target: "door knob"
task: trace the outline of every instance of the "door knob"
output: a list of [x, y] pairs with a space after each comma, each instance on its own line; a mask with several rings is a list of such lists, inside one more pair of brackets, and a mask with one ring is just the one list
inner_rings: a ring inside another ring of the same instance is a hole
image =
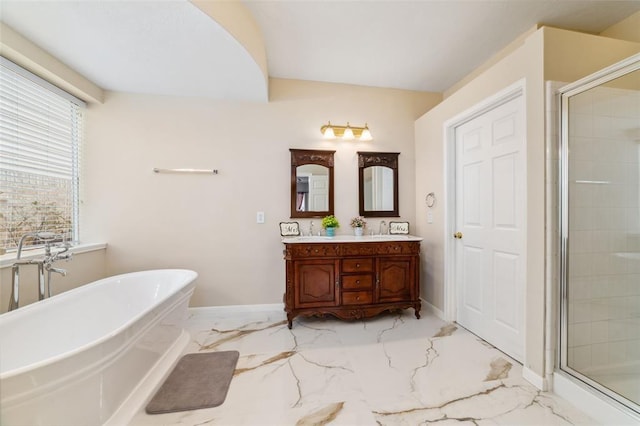
[[457, 232], [453, 235], [454, 237], [454, 238], [458, 239], [462, 239], [463, 235], [461, 232]]

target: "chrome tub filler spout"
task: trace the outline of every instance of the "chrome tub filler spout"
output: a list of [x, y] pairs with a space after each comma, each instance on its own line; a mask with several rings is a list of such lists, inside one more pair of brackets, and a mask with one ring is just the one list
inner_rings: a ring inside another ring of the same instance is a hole
[[[9, 311], [19, 308], [20, 278], [20, 267], [28, 265], [33, 265], [37, 267], [38, 273], [38, 300], [42, 300], [47, 297], [51, 297], [51, 273], [57, 273], [66, 277], [66, 270], [52, 266], [56, 261], [63, 260], [70, 260], [72, 256], [69, 243], [65, 242], [63, 234], [57, 234], [50, 232], [31, 232], [23, 235], [19, 242], [17, 251], [16, 260], [12, 266], [12, 289], [9, 307]], [[44, 243], [44, 256], [35, 258], [26, 259], [22, 259], [22, 251], [24, 242], [28, 237]], [[56, 243], [61, 240], [63, 243]]]

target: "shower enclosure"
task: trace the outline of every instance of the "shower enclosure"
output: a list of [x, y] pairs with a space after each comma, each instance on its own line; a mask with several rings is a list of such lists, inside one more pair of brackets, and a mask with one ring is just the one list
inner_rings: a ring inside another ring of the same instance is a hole
[[634, 411], [640, 413], [640, 54], [560, 90], [560, 196], [561, 274], [559, 364], [561, 369]]

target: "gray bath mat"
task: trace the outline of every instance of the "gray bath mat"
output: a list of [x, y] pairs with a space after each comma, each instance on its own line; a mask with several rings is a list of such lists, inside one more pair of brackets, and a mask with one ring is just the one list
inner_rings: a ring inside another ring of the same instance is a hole
[[171, 412], [192, 410], [219, 406], [224, 402], [239, 356], [239, 351], [224, 351], [218, 352], [195, 354], [188, 354], [182, 357], [155, 395], [146, 407], [146, 413], [151, 414], [158, 414]]

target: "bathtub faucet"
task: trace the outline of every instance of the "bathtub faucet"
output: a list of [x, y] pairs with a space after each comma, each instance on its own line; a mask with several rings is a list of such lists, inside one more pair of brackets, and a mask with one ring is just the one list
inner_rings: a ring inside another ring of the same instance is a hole
[[[73, 254], [69, 252], [70, 246], [68, 242], [64, 242], [62, 246], [53, 245], [49, 240], [45, 244], [45, 263], [49, 265], [59, 260], [67, 260], [65, 261], [71, 260]], [[62, 247], [62, 250], [56, 252], [52, 252], [51, 247]]]
[[[70, 246], [68, 242], [64, 242], [60, 251], [52, 252], [51, 247], [60, 247], [60, 246], [52, 244], [51, 240], [45, 241], [45, 249], [44, 268], [47, 272], [46, 288], [40, 286], [41, 294], [40, 292], [41, 299], [45, 297], [51, 297], [51, 273], [57, 273], [64, 277], [65, 277], [68, 272], [64, 269], [53, 267], [53, 263], [59, 260], [70, 261], [73, 253], [69, 252]], [[46, 296], [44, 293], [46, 289]]]
[[[60, 247], [57, 245], [53, 245], [53, 241], [64, 239], [64, 236], [50, 232], [32, 232], [23, 235], [19, 241], [16, 260], [12, 266], [12, 289], [9, 307], [9, 311], [19, 308], [20, 272], [20, 267], [27, 265], [36, 265], [38, 270], [38, 300], [42, 300], [47, 297], [51, 297], [51, 273], [58, 273], [66, 277], [66, 270], [53, 267], [53, 263], [59, 260], [70, 260], [73, 254], [69, 252], [70, 247], [68, 243], [64, 242], [62, 246], [62, 250], [56, 251], [52, 251], [52, 247]], [[23, 242], [29, 237], [44, 241], [45, 245], [44, 252], [44, 257], [25, 260], [21, 259]], [[45, 271], [47, 271], [47, 276], [45, 281]]]
[[67, 275], [67, 271], [64, 269], [58, 268], [54, 268], [52, 267], [48, 269], [49, 274], [50, 273], [57, 273], [63, 276], [63, 277]]

